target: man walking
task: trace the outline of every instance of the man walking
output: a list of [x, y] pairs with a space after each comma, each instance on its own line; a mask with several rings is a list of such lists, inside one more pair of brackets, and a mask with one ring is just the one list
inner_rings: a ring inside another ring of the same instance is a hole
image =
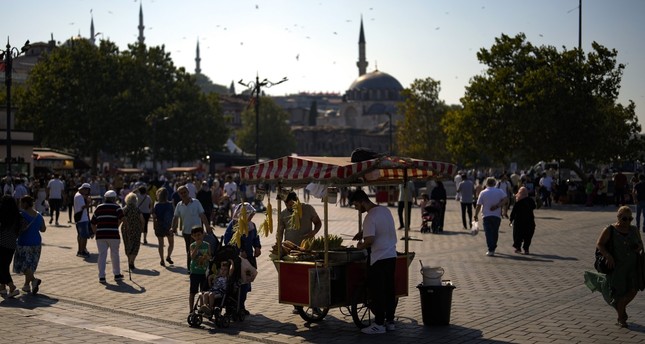
[[[472, 207], [474, 199], [475, 187], [473, 182], [464, 174], [462, 177], [462, 181], [458, 184], [457, 189], [458, 198], [460, 202], [461, 208], [461, 215], [463, 227], [464, 231], [472, 227]], [[468, 215], [468, 221], [466, 221], [466, 212]]]
[[185, 245], [187, 256], [187, 268], [190, 274], [190, 264], [191, 260], [190, 251], [190, 244], [194, 241], [191, 235], [194, 227], [198, 227], [205, 226], [207, 233], [212, 233], [213, 229], [205, 215], [204, 210], [199, 201], [189, 196], [189, 189], [185, 186], [180, 186], [177, 191], [178, 194], [181, 200], [175, 208], [174, 215], [172, 222], [172, 228], [174, 233], [177, 232], [179, 221], [181, 218], [182, 228], [182, 235], [185, 241]]
[[114, 190], [109, 190], [104, 195], [104, 203], [99, 205], [94, 212], [91, 221], [92, 231], [95, 233], [98, 252], [99, 283], [106, 283], [105, 272], [107, 257], [107, 251], [110, 250], [112, 268], [115, 281], [119, 281], [123, 279], [120, 268], [120, 258], [119, 253], [120, 241], [119, 228], [123, 220], [123, 212], [120, 206], [116, 204], [117, 195]]
[[486, 253], [487, 256], [494, 256], [497, 244], [499, 233], [499, 228], [501, 223], [502, 209], [508, 202], [506, 192], [496, 187], [496, 180], [492, 177], [488, 177], [486, 180], [486, 188], [479, 195], [474, 217], [475, 221], [478, 221], [478, 215], [482, 210], [483, 216], [483, 226], [485, 233], [488, 250]]
[[364, 220], [362, 230], [353, 239], [359, 241], [356, 248], [367, 249], [370, 254], [370, 264], [368, 268], [368, 286], [372, 300], [370, 307], [375, 316], [373, 324], [361, 330], [364, 334], [382, 334], [387, 331], [395, 331], [394, 317], [396, 309], [395, 286], [396, 244], [397, 244], [396, 231], [392, 215], [387, 208], [373, 203], [363, 190], [358, 190], [350, 196], [349, 202], [361, 213], [367, 213]]
[[640, 174], [638, 178], [639, 182], [634, 185], [633, 192], [633, 198], [636, 203], [636, 223], [637, 229], [641, 229], [641, 215], [643, 215], [643, 225], [642, 229], [645, 234], [645, 175]]
[[48, 183], [46, 190], [46, 197], [48, 200], [50, 208], [50, 225], [54, 220], [55, 215], [55, 221], [57, 227], [59, 225], [59, 221], [60, 209], [62, 205], [63, 199], [63, 193], [65, 189], [64, 183], [59, 179], [59, 176], [56, 172]]
[[90, 254], [87, 250], [87, 240], [90, 238], [88, 208], [91, 207], [91, 200], [89, 196], [91, 186], [87, 183], [83, 183], [74, 196], [73, 206], [77, 232], [77, 240], [78, 246], [77, 257], [89, 258]]

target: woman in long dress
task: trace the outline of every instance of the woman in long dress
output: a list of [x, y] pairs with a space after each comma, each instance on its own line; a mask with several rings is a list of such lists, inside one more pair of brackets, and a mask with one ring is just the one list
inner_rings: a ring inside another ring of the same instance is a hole
[[136, 194], [130, 193], [125, 196], [125, 207], [123, 208], [124, 220], [121, 228], [122, 232], [122, 238], [126, 255], [127, 257], [130, 271], [136, 269], [135, 264], [135, 260], [138, 254], [140, 246], [140, 240], [144, 224], [144, 220], [143, 216], [139, 210], [137, 204], [138, 199]]

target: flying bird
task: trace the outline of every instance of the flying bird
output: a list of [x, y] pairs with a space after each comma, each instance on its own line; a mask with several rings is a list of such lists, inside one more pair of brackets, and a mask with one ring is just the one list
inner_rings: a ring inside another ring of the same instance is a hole
[[299, 61], [299, 54], [296, 55], [296, 60]]

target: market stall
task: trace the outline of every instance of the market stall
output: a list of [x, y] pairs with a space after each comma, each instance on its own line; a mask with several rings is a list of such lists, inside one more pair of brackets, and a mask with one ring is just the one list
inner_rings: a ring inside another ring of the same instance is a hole
[[[323, 241], [315, 249], [309, 248], [307, 243], [276, 243], [277, 250], [273, 257], [278, 273], [279, 302], [294, 305], [303, 319], [310, 322], [321, 321], [331, 307], [347, 309], [357, 327], [367, 327], [371, 322], [369, 307], [369, 298], [365, 285], [365, 276], [367, 268], [366, 253], [362, 250], [340, 247], [330, 247], [330, 239], [334, 238], [328, 234], [328, 198], [333, 197], [335, 188], [341, 187], [358, 186], [396, 185], [406, 183], [409, 179], [420, 180], [452, 178], [456, 170], [456, 165], [448, 163], [390, 156], [358, 162], [352, 162], [350, 157], [305, 157], [289, 156], [241, 168], [240, 174], [241, 181], [248, 184], [277, 184], [279, 196], [282, 189], [305, 187], [312, 182], [326, 190], [322, 196], [324, 208], [323, 223]], [[408, 296], [408, 267], [415, 253], [409, 252], [408, 237], [410, 219], [406, 218], [405, 238], [405, 251], [397, 257], [395, 272], [396, 278], [395, 292], [398, 297]], [[360, 231], [362, 218], [359, 212], [357, 231]], [[278, 215], [281, 205], [278, 201]], [[294, 251], [299, 253], [293, 256]]]

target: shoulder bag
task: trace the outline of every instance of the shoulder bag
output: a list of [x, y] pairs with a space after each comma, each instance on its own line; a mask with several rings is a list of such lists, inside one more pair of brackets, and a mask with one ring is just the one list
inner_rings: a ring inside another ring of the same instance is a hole
[[[605, 274], [610, 274], [614, 269], [607, 266], [607, 260], [602, 254], [598, 248], [596, 248], [595, 253], [595, 259], [594, 266], [598, 272]], [[605, 249], [613, 256], [613, 241], [612, 243], [614, 227], [611, 225], [607, 227], [610, 231], [610, 235], [608, 240], [605, 245]]]

